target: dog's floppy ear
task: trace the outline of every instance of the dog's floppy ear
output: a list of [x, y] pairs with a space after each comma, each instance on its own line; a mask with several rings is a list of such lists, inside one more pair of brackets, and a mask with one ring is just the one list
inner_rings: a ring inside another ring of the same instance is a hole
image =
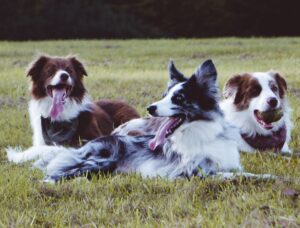
[[82, 62], [75, 57], [70, 57], [70, 61], [71, 61], [77, 74], [80, 76], [88, 76], [88, 75]]
[[32, 80], [34, 81], [38, 80], [41, 72], [44, 66], [47, 62], [49, 59], [49, 57], [45, 55], [41, 55], [29, 65], [27, 73], [27, 76], [31, 76]]
[[208, 59], [210, 60], [207, 60], [200, 66], [196, 69], [195, 75], [197, 79], [198, 82], [205, 83], [216, 83], [217, 76], [217, 72], [214, 64], [212, 60]]
[[180, 82], [183, 82], [187, 80], [185, 76], [182, 73], [178, 71], [174, 64], [173, 60], [171, 58], [168, 65], [169, 77], [168, 88], [170, 88], [174, 86], [176, 84]]
[[223, 95], [224, 99], [227, 99], [233, 96], [237, 91], [241, 82], [242, 78], [242, 76], [240, 75], [236, 75], [232, 77], [226, 82], [226, 83], [223, 90]]
[[274, 73], [274, 77], [277, 83], [279, 90], [279, 94], [280, 98], [283, 98], [287, 90], [287, 84], [284, 78], [278, 73]]

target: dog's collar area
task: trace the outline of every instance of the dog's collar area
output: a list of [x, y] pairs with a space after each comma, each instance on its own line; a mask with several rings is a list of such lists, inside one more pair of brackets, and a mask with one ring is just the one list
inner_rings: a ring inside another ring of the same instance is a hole
[[241, 134], [242, 138], [252, 147], [255, 149], [260, 150], [268, 150], [273, 149], [276, 151], [274, 152], [279, 152], [282, 148], [286, 140], [287, 131], [285, 125], [282, 127], [277, 131], [272, 133], [271, 135], [265, 136], [257, 134], [255, 137], [250, 137], [246, 134]]
[[41, 117], [41, 120], [42, 132], [44, 140], [47, 145], [68, 145], [72, 144], [73, 141], [74, 143], [74, 139], [78, 133], [77, 134], [79, 123], [79, 119], [78, 117], [73, 119], [69, 121], [52, 121], [50, 117], [46, 118]]

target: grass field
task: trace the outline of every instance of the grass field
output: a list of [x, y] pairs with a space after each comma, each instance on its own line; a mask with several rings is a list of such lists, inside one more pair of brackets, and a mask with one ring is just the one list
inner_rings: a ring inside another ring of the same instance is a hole
[[43, 176], [41, 172], [30, 169], [30, 163], [19, 166], [7, 163], [4, 148], [10, 145], [25, 148], [31, 145], [31, 131], [27, 112], [28, 90], [29, 79], [25, 75], [26, 66], [37, 53], [47, 53], [53, 55], [77, 54], [85, 62], [89, 75], [85, 80], [86, 86], [93, 99], [107, 98], [122, 99], [135, 106], [144, 116], [146, 106], [160, 97], [165, 87], [167, 79], [167, 62], [171, 56], [180, 70], [189, 76], [204, 59], [213, 58], [219, 73], [219, 82], [221, 89], [224, 83], [231, 75], [242, 72], [276, 70], [282, 73], [288, 81], [290, 105], [293, 109], [293, 118], [294, 128], [290, 145], [296, 153], [300, 148], [300, 38], [252, 39], [223, 39], [147, 40], [113, 41], [60, 41], [38, 42], [0, 42], [0, 174], [0, 227], [57, 226], [120, 226], [139, 227], [143, 225], [152, 226], [180, 227], [184, 226], [223, 227], [234, 227], [238, 226], [253, 227], [271, 226], [280, 227], [300, 227], [300, 185], [299, 181], [300, 171], [300, 160], [299, 156], [285, 157], [279, 156], [275, 157], [270, 153], [242, 154], [242, 163], [246, 171], [257, 173], [270, 173], [286, 178], [281, 180], [271, 181], [240, 180], [222, 182], [218, 180], [200, 180], [196, 178], [189, 180], [167, 181], [159, 178], [144, 180], [138, 176], [130, 175], [101, 176], [90, 181], [67, 181], [53, 186], [41, 183]]

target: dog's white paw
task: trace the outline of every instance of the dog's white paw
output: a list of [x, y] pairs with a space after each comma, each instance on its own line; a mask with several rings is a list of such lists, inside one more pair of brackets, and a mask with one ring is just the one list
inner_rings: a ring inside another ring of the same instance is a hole
[[290, 155], [294, 152], [289, 148], [287, 143], [286, 142], [281, 150], [281, 154], [286, 155]]
[[14, 148], [10, 147], [9, 147], [5, 149], [7, 150], [6, 151], [7, 157], [9, 162], [18, 163], [20, 163], [22, 160], [22, 149], [19, 147]]

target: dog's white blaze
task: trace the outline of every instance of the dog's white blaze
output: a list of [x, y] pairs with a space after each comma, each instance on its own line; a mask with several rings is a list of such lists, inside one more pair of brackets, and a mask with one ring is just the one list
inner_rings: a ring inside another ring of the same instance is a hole
[[271, 89], [270, 86], [270, 82], [274, 83], [276, 86], [277, 84], [275, 80], [270, 74], [266, 73], [256, 72], [258, 73], [253, 73], [253, 77], [257, 79], [262, 88], [260, 95], [252, 99], [250, 103], [250, 109], [251, 107], [254, 111], [256, 109], [262, 112], [268, 110], [269, 108], [269, 104], [268, 106], [267, 100], [271, 98], [276, 98], [278, 102], [277, 107], [275, 108], [279, 108], [281, 106], [280, 99], [279, 95], [274, 93]]
[[54, 86], [60, 84], [62, 82], [61, 79], [61, 75], [63, 74], [67, 74], [69, 76], [66, 82], [64, 82], [71, 86], [75, 85], [74, 84], [74, 83], [68, 72], [64, 70], [58, 70], [55, 74], [50, 83], [50, 85]]
[[174, 105], [171, 99], [176, 91], [182, 89], [182, 85], [185, 83], [178, 83], [172, 88], [171, 89], [165, 97], [161, 100], [152, 104], [154, 107], [154, 104], [157, 108], [157, 110], [156, 111], [158, 116], [172, 116], [174, 113], [172, 109], [174, 107], [176, 107], [176, 105]]

